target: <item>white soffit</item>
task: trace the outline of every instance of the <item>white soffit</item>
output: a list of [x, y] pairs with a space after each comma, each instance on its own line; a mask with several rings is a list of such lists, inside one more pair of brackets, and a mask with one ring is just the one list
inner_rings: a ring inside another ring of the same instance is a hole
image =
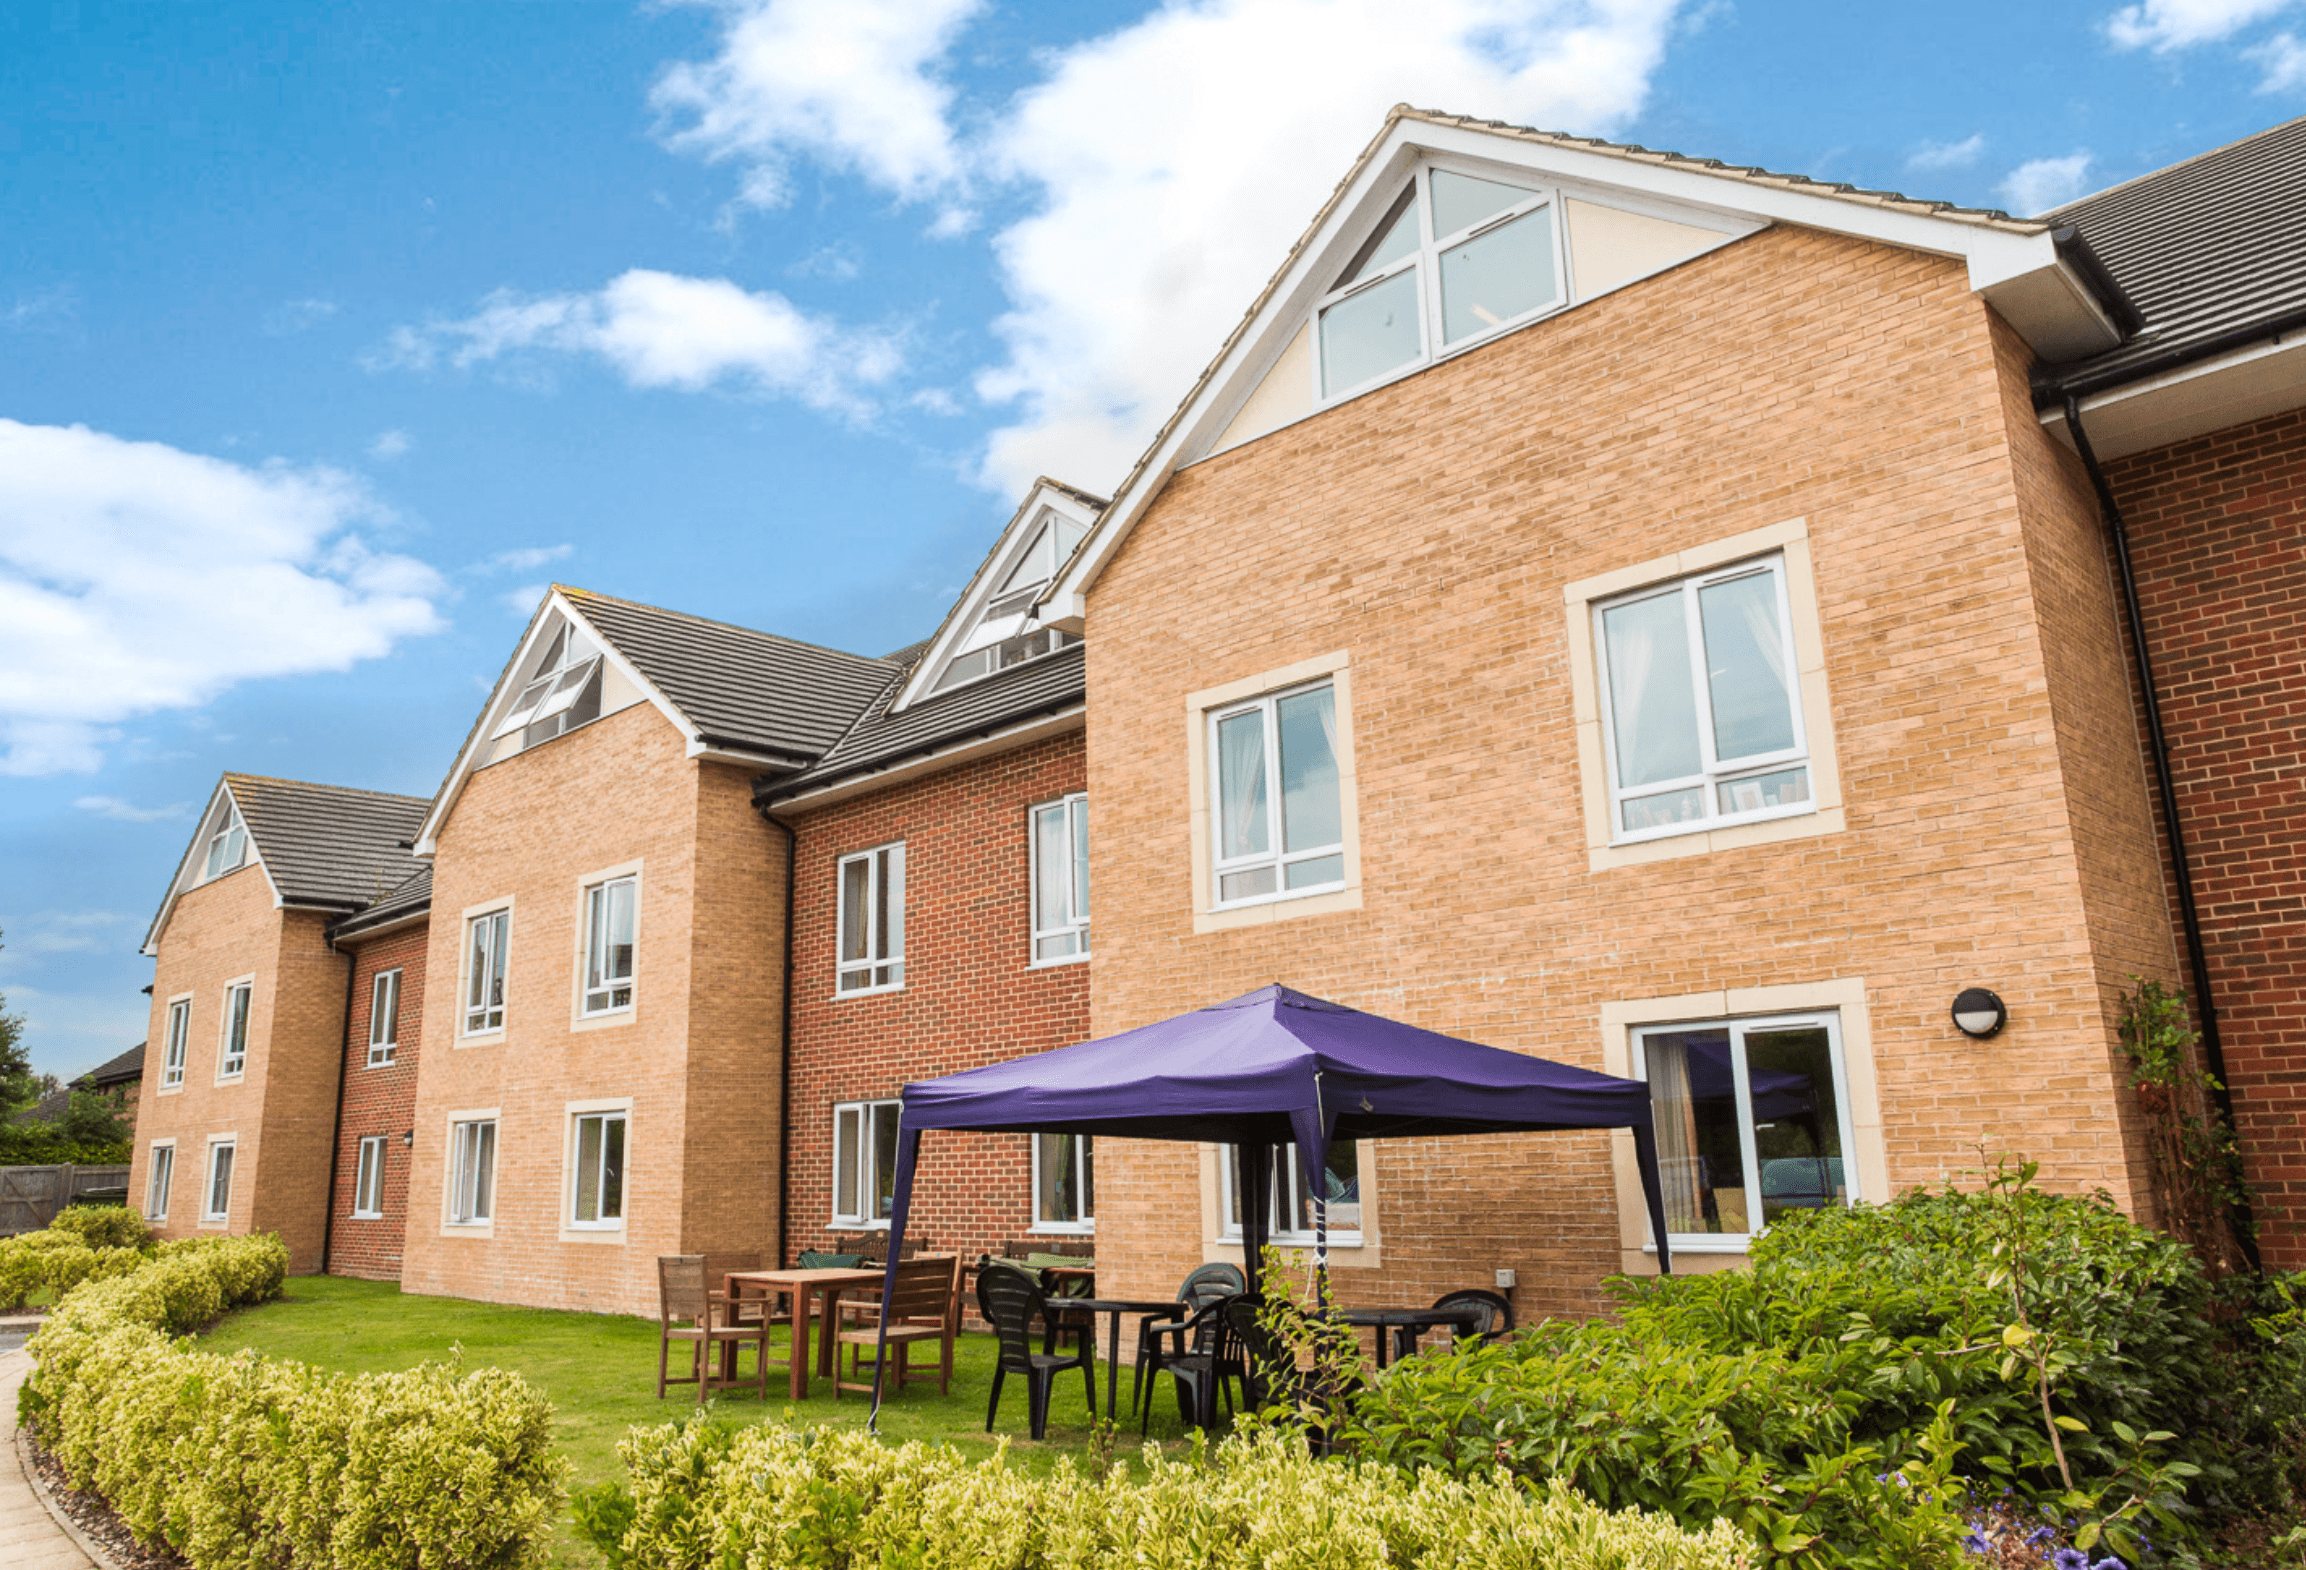
[[1209, 451], [1285, 351], [1304, 317], [1420, 159], [1433, 154], [1543, 181], [1572, 197], [1735, 234], [1783, 222], [1964, 261], [1971, 289], [1983, 295], [2046, 360], [2072, 359], [2116, 345], [2121, 337], [2078, 276], [2058, 257], [2051, 225], [1831, 188], [1632, 149], [1571, 145], [1566, 139], [1397, 110], [1120, 489], [1097, 526], [1041, 603], [1040, 622], [1078, 631], [1085, 623], [1085, 594], [1171, 473]]
[[[2103, 459], [2119, 458], [2306, 407], [2306, 333], [2282, 342], [2265, 342], [2111, 389], [2079, 400], [2093, 452]], [[2074, 445], [2062, 406], [2041, 411], [2041, 423], [2070, 447]]]
[[[195, 824], [190, 842], [140, 952], [157, 958], [159, 941], [180, 897], [202, 883], [198, 875], [208, 844], [218, 830], [214, 827], [219, 805], [228, 802], [235, 813], [240, 811], [227, 779], [221, 779]], [[271, 893], [275, 909], [285, 903], [266, 865], [254, 834], [246, 830], [246, 814], [240, 813], [246, 839], [241, 870], [252, 864], [261, 870]]]

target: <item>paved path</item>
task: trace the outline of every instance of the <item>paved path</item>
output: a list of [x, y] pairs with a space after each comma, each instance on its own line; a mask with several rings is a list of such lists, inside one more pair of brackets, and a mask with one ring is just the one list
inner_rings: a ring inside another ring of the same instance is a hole
[[20, 1336], [17, 1348], [0, 1355], [0, 1566], [10, 1570], [98, 1570], [94, 1563], [55, 1522], [23, 1473], [15, 1440], [17, 1389], [31, 1369], [30, 1355], [20, 1349]]

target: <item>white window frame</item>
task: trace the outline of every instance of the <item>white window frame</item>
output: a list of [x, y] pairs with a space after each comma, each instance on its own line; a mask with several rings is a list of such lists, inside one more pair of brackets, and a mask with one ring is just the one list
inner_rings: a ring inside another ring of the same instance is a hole
[[[1285, 850], [1277, 707], [1282, 700], [1329, 688], [1333, 713], [1340, 714], [1344, 696], [1331, 676], [1324, 677], [1211, 708], [1204, 715], [1211, 828], [1209, 840], [1211, 910], [1224, 911], [1336, 893], [1347, 888], [1351, 880], [1348, 817], [1353, 807], [1347, 785], [1343, 719], [1338, 720], [1338, 739], [1333, 751], [1338, 774], [1338, 841], [1294, 851]], [[1227, 859], [1223, 856], [1223, 773], [1219, 727], [1224, 720], [1255, 712], [1262, 713], [1268, 850]], [[1226, 876], [1272, 867], [1277, 887], [1271, 892], [1227, 900], [1222, 893]], [[1290, 865], [1335, 856], [1341, 868], [1335, 880], [1293, 888], [1286, 883]]]
[[387, 1135], [363, 1136], [359, 1141], [356, 1168], [355, 1192], [350, 1217], [357, 1220], [383, 1219], [384, 1213], [382, 1199]]
[[[237, 1176], [237, 1135], [210, 1137], [203, 1169], [200, 1222], [206, 1226], [228, 1225], [233, 1186]], [[224, 1205], [220, 1210], [214, 1206], [220, 1163], [223, 1169]]]
[[[1313, 1229], [1282, 1228], [1277, 1225], [1280, 1215], [1293, 1213], [1304, 1179], [1294, 1143], [1275, 1146], [1274, 1176], [1269, 1197], [1272, 1205], [1267, 1241], [1278, 1245], [1312, 1247], [1319, 1241]], [[1236, 1146], [1217, 1144], [1219, 1218], [1222, 1238], [1238, 1245], [1244, 1237], [1242, 1225], [1233, 1219], [1238, 1204], [1235, 1194]], [[1358, 1248], [1365, 1243], [1365, 1227], [1358, 1225], [1349, 1228], [1329, 1227], [1326, 1237], [1331, 1248]], [[1358, 1202], [1366, 1213], [1370, 1200], [1367, 1188], [1370, 1168], [1369, 1153], [1363, 1142], [1349, 1141], [1355, 1146], [1357, 1182], [1363, 1188]]]
[[[1090, 1235], [1095, 1233], [1095, 1186], [1093, 1172], [1093, 1136], [1085, 1134], [1035, 1134], [1030, 1136], [1033, 1220], [1028, 1230], [1035, 1233], [1070, 1235]], [[1070, 1219], [1045, 1217], [1041, 1209], [1044, 1140], [1064, 1140], [1076, 1143], [1076, 1170], [1086, 1175], [1088, 1180], [1081, 1186], [1086, 1190], [1086, 1202], [1080, 1216]]]
[[372, 979], [371, 1011], [365, 1067], [376, 1068], [394, 1064], [397, 1054], [397, 1027], [402, 996], [403, 968], [394, 967], [376, 973]]
[[[851, 998], [903, 990], [905, 982], [905, 842], [899, 839], [839, 858], [836, 869], [836, 919], [834, 935], [836, 958], [836, 998]], [[842, 958], [841, 947], [849, 916], [848, 867], [861, 862], [867, 864], [866, 905], [861, 917], [869, 953], [855, 960]], [[869, 950], [883, 924], [881, 917], [890, 895], [887, 883], [894, 882], [894, 952], [876, 955]], [[852, 978], [862, 976], [863, 984], [850, 985]]]
[[148, 1222], [165, 1223], [169, 1217], [173, 1172], [177, 1141], [174, 1137], [151, 1140], [148, 1150], [147, 1190], [144, 1217]]
[[[226, 811], [223, 821], [210, 837], [202, 859], [202, 868], [198, 883], [205, 883], [223, 877], [247, 865], [249, 839], [244, 820], [229, 795], [225, 800]], [[230, 859], [228, 864], [220, 863], [220, 857], [229, 847]]]
[[[599, 878], [584, 886], [580, 899], [579, 1018], [598, 1019], [633, 1014], [637, 997], [637, 963], [640, 929], [640, 878], [636, 872]], [[600, 985], [595, 987], [595, 939], [600, 936], [595, 906], [609, 901], [611, 889], [629, 888], [632, 908], [632, 951], [627, 972], [621, 977], [600, 976]], [[624, 1001], [595, 1003], [595, 998], [613, 999], [619, 989], [625, 994]]]
[[[502, 1035], [506, 1027], [509, 981], [509, 947], [513, 908], [509, 901], [476, 908], [466, 913], [461, 938], [457, 1004], [460, 1039]], [[471, 1001], [476, 978], [475, 933], [486, 922], [494, 933], [488, 962], [496, 988], [495, 1001], [476, 1008]]]
[[[831, 1227], [841, 1230], [886, 1230], [890, 1219], [872, 1214], [878, 1203], [877, 1178], [880, 1154], [875, 1114], [885, 1109], [897, 1110], [901, 1119], [901, 1102], [892, 1098], [835, 1103], [833, 1111], [833, 1169], [830, 1199]], [[845, 1167], [856, 1166], [855, 1191], [859, 1204], [853, 1212], [844, 1212], [840, 1205], [842, 1175]], [[843, 1134], [843, 1115], [854, 1115], [857, 1133]]]
[[[1030, 870], [1028, 895], [1029, 963], [1034, 968], [1080, 963], [1090, 958], [1091, 915], [1085, 899], [1078, 897], [1086, 891], [1087, 870], [1075, 871], [1086, 852], [1088, 795], [1083, 791], [1029, 808], [1027, 826]], [[1049, 870], [1043, 865], [1041, 822], [1050, 813], [1061, 814], [1067, 855], [1064, 866], [1056, 873], [1063, 878], [1062, 893], [1066, 919], [1050, 927], [1042, 927], [1042, 880]], [[1043, 947], [1068, 944], [1064, 952], [1043, 955]]]
[[[443, 1196], [445, 1225], [460, 1232], [494, 1227], [494, 1201], [499, 1189], [501, 1129], [497, 1113], [451, 1114]], [[480, 1180], [478, 1157], [485, 1153], [485, 1186]]]
[[[1812, 815], [1820, 810], [1818, 784], [1811, 757], [1792, 602], [1784, 553], [1775, 552], [1663, 581], [1590, 603], [1589, 615], [1601, 716], [1612, 844], [1632, 844], [1760, 822]], [[1613, 683], [1603, 617], [1610, 609], [1676, 594], [1682, 599], [1700, 757], [1699, 773], [1630, 787], [1621, 784], [1618, 762]], [[1724, 762], [1717, 755], [1698, 597], [1701, 588], [1767, 572], [1774, 586], [1794, 741], [1790, 747]], [[1805, 770], [1807, 796], [1804, 801], [1737, 812], [1721, 811], [1721, 787], [1797, 767]], [[1692, 788], [1698, 790], [1706, 813], [1699, 817], [1640, 830], [1624, 829], [1624, 805], [1631, 800]]]
[[[1316, 303], [1309, 318], [1312, 407], [1317, 410], [1341, 403], [1566, 308], [1570, 302], [1571, 280], [1561, 193], [1553, 186], [1530, 187], [1528, 173], [1460, 166], [1453, 160], [1429, 159], [1421, 163], [1408, 184], [1396, 188], [1374, 228], [1361, 239], [1369, 247], [1391, 226], [1387, 222], [1408, 189], [1416, 192], [1419, 246], [1378, 271], [1326, 291]], [[1549, 208], [1555, 292], [1548, 300], [1449, 344], [1444, 342], [1441, 313], [1440, 260], [1443, 253], [1543, 208]], [[1420, 350], [1416, 356], [1360, 382], [1330, 392], [1325, 389], [1323, 316], [1333, 307], [1414, 267], [1418, 272]], [[1442, 236], [1434, 234], [1431, 174], [1437, 170], [1530, 191], [1523, 201]]]
[[189, 1051], [189, 1033], [193, 994], [185, 993], [168, 999], [163, 1041], [164, 1047], [158, 1090], [165, 1093], [181, 1090], [185, 1082]]
[[1761, 1175], [1754, 1134], [1749, 1068], [1744, 1041], [1754, 1031], [1822, 1028], [1826, 1032], [1833, 1077], [1846, 1204], [1872, 1200], [1863, 1179], [1851, 1072], [1838, 1008], [1824, 1008], [1778, 1013], [1646, 1022], [1627, 1027], [1632, 1077], [1648, 1083], [1645, 1041], [1651, 1034], [1720, 1029], [1730, 1032], [1732, 1072], [1745, 1183], [1748, 1230], [1736, 1233], [1668, 1233], [1669, 1244], [1676, 1254], [1745, 1253], [1767, 1227], [1751, 1225], [1762, 1214]]
[[[251, 975], [228, 982], [223, 988], [217, 1063], [215, 1081], [220, 1084], [238, 1081], [244, 1078], [249, 1054], [249, 1036], [253, 1015], [253, 987], [255, 978]], [[236, 1055], [234, 1038], [236, 1022], [239, 1028]], [[237, 1022], [235, 1015], [236, 999], [241, 1000]]]
[[[630, 1194], [631, 1118], [629, 1102], [611, 1105], [574, 1109], [569, 1114], [565, 1160], [568, 1177], [564, 1195], [563, 1228], [579, 1231], [622, 1232]], [[601, 1185], [594, 1193], [596, 1217], [587, 1221], [578, 1215], [581, 1193], [581, 1156], [584, 1125], [590, 1121], [601, 1124], [604, 1158], [601, 1168]], [[607, 1129], [611, 1122], [623, 1128], [623, 1152], [616, 1215], [601, 1215], [608, 1164], [605, 1160]]]

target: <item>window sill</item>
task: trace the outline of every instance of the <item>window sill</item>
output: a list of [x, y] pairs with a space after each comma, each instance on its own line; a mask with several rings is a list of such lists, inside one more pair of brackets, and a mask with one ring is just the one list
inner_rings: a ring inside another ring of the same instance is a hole
[[493, 1240], [493, 1218], [486, 1220], [463, 1222], [443, 1222], [440, 1229], [440, 1235], [445, 1238], [460, 1238], [478, 1240]]
[[1351, 883], [1342, 888], [1280, 895], [1256, 902], [1197, 911], [1194, 918], [1195, 933], [1199, 934], [1344, 911], [1359, 910], [1362, 904], [1360, 885]]
[[905, 990], [905, 984], [901, 982], [877, 987], [844, 990], [837, 990], [832, 996], [833, 1002], [900, 993]]
[[578, 1014], [572, 1017], [569, 1028], [574, 1032], [584, 1032], [625, 1026], [637, 1023], [637, 1006], [628, 1006], [624, 1008], [590, 1014]]
[[869, 1221], [852, 1218], [835, 1217], [828, 1225], [828, 1231], [837, 1232], [885, 1232], [890, 1228], [887, 1220]]
[[197, 1225], [205, 1229], [226, 1229], [229, 1225], [229, 1217], [212, 1217], [204, 1216]]
[[372, 1221], [385, 1219], [384, 1213], [380, 1211], [356, 1211], [349, 1213], [348, 1219], [356, 1221]]
[[1683, 833], [1643, 840], [1589, 846], [1589, 871], [1598, 871], [1843, 832], [1847, 826], [1843, 807], [1834, 804], [1811, 812], [1735, 823], [1714, 828], [1699, 827]]
[[365, 1069], [377, 1069], [397, 1066], [397, 1056], [389, 1056], [381, 1059], [372, 1058], [363, 1065]]
[[1092, 1221], [1081, 1223], [1054, 1223], [1036, 1222], [1027, 1229], [1030, 1234], [1037, 1235], [1076, 1237], [1095, 1236], [1095, 1225]]
[[[1334, 1269], [1376, 1268], [1382, 1265], [1382, 1248], [1378, 1239], [1363, 1232], [1331, 1236], [1329, 1248], [1329, 1263]], [[1243, 1264], [1245, 1252], [1241, 1237], [1237, 1233], [1208, 1240], [1204, 1250], [1205, 1260]], [[1309, 1239], [1303, 1242], [1268, 1239], [1274, 1247], [1310, 1260], [1315, 1246]]]
[[499, 1045], [503, 1043], [506, 1037], [506, 1031], [502, 1026], [492, 1030], [480, 1032], [460, 1033], [455, 1042], [456, 1047]]
[[1090, 952], [1084, 951], [1069, 955], [1050, 958], [1036, 958], [1029, 961], [1028, 970], [1054, 969], [1088, 962], [1092, 956]]
[[156, 1088], [155, 1095], [172, 1095], [181, 1094], [185, 1087], [182, 1082], [171, 1085], [162, 1085]]
[[626, 1242], [626, 1230], [622, 1220], [614, 1223], [599, 1224], [563, 1223], [559, 1230], [559, 1241], [572, 1244], [621, 1245]]
[[213, 1084], [220, 1086], [242, 1083], [245, 1079], [245, 1070], [229, 1074], [221, 1074], [216, 1077]]

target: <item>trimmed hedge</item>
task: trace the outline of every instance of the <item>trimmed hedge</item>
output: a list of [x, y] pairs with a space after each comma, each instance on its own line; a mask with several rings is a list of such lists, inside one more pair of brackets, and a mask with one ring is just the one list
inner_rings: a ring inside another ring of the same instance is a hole
[[1692, 1534], [1656, 1514], [1605, 1511], [1562, 1486], [1529, 1494], [1501, 1477], [1468, 1482], [1384, 1466], [1310, 1459], [1301, 1441], [1270, 1428], [1241, 1434], [1177, 1462], [1152, 1451], [1150, 1476], [1135, 1481], [1124, 1466], [1081, 1472], [1068, 1459], [1038, 1477], [1010, 1465], [1004, 1449], [987, 1462], [915, 1441], [893, 1447], [861, 1432], [829, 1430], [729, 1429], [702, 1419], [634, 1431], [620, 1446], [635, 1492], [580, 1499], [579, 1515], [617, 1570], [798, 1570], [802, 1566], [891, 1570], [1100, 1570], [1113, 1564], [1223, 1570], [1753, 1570], [1753, 1551], [1726, 1522]]
[[123, 1275], [150, 1258], [149, 1230], [139, 1216], [118, 1207], [72, 1206], [59, 1213], [45, 1230], [0, 1240], [0, 1307], [19, 1308], [34, 1289], [47, 1288], [58, 1298], [84, 1281]]
[[276, 1237], [260, 1236], [176, 1241], [125, 1274], [72, 1290], [29, 1344], [37, 1364], [21, 1408], [77, 1486], [103, 1494], [142, 1540], [165, 1544], [196, 1570], [273, 1570], [292, 1565], [348, 1570], [515, 1570], [536, 1563], [563, 1498], [564, 1463], [551, 1451], [548, 1402], [513, 1374], [489, 1368], [464, 1375], [432, 1364], [392, 1375], [335, 1375], [293, 1362], [199, 1352], [174, 1339], [227, 1309], [279, 1295], [288, 1255]]

